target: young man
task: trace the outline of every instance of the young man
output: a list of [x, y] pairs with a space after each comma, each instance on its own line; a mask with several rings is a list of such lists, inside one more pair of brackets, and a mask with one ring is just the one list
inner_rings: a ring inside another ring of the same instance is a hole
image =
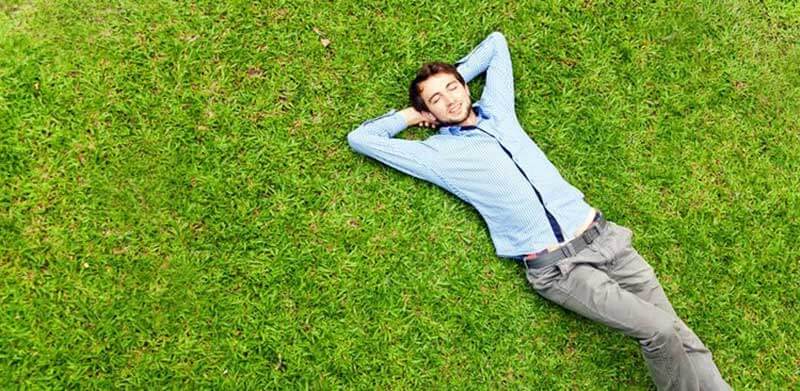
[[[584, 201], [582, 193], [566, 182], [545, 155], [523, 130], [515, 115], [512, 65], [504, 35], [494, 32], [454, 66], [442, 63], [430, 63], [421, 67], [409, 90], [412, 107], [367, 121], [348, 135], [348, 142], [353, 149], [407, 174], [435, 183], [476, 208], [485, 220], [498, 256], [515, 259], [525, 266], [527, 279], [540, 295], [568, 309], [618, 330], [638, 341], [654, 382], [660, 390], [723, 390], [731, 388], [722, 378], [709, 351], [695, 334], [678, 318], [650, 266], [631, 246], [631, 230], [604, 219], [602, 214]], [[439, 133], [422, 141], [392, 138], [409, 126], [439, 126]], [[479, 102], [471, 103], [467, 82], [485, 71], [486, 84]]]

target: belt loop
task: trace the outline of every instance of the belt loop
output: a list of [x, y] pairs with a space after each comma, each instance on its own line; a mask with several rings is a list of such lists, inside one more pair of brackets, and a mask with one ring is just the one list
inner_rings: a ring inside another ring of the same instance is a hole
[[593, 230], [593, 226], [592, 226], [587, 229], [579, 236], [587, 246], [589, 244], [594, 240], [595, 236], [595, 231]]
[[586, 231], [584, 240], [588, 244], [589, 244], [599, 237], [601, 234], [599, 224], [595, 223]]
[[527, 263], [525, 260], [525, 256], [523, 255], [521, 256], [517, 256], [513, 258], [515, 261], [521, 264], [527, 271]]
[[575, 255], [575, 250], [571, 242], [568, 242], [562, 246], [562, 251], [566, 257], [570, 257]]

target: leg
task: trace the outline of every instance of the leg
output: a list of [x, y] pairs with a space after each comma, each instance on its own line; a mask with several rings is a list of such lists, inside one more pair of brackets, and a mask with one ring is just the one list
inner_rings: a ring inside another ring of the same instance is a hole
[[654, 305], [663, 311], [673, 315], [678, 320], [678, 330], [684, 349], [688, 355], [697, 373], [700, 389], [705, 390], [727, 390], [731, 388], [723, 379], [714, 361], [711, 353], [696, 335], [676, 314], [657, 279], [653, 269], [638, 253], [631, 245], [631, 231], [615, 224], [609, 224], [608, 238], [602, 243], [612, 255], [612, 260], [606, 266], [609, 277], [615, 281], [624, 289], [634, 294], [641, 299]]
[[[584, 263], [582, 257], [592, 257], [597, 258], [599, 254], [587, 249], [575, 256], [550, 267], [528, 270], [527, 277], [539, 294], [579, 314], [618, 330], [638, 340], [653, 379], [659, 389], [670, 390], [699, 390], [699, 382], [693, 366], [683, 347], [678, 331], [679, 327], [677, 318], [622, 288], [605, 273], [594, 266], [591, 261]], [[568, 268], [563, 268], [565, 262], [576, 262]], [[569, 269], [565, 275], [561, 272], [565, 269]]]

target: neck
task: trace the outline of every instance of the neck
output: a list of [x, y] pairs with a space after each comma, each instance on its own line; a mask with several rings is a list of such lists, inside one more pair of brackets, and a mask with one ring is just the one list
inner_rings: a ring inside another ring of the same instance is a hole
[[474, 111], [470, 108], [468, 117], [463, 121], [457, 124], [458, 125], [463, 127], [464, 126], [476, 126], [477, 124], [477, 117]]

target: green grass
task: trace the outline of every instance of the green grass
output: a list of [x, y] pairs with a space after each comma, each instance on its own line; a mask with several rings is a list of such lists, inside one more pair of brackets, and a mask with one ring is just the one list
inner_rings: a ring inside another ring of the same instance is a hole
[[[635, 342], [550, 304], [533, 293], [516, 264], [496, 258], [485, 227], [474, 210], [436, 187], [405, 176], [348, 150], [346, 134], [367, 119], [406, 105], [406, 86], [419, 63], [435, 59], [455, 61], [495, 29], [505, 33], [514, 59], [519, 120], [566, 177], [613, 220], [634, 229], [636, 247], [655, 268], [676, 310], [710, 347], [725, 378], [736, 389], [795, 389], [800, 387], [800, 249], [800, 45], [800, 6], [795, 2], [765, 1], [635, 2], [585, 1], [447, 2], [273, 1], [268, 2], [56, 1], [0, 0], [0, 387], [60, 388], [158, 387], [251, 388], [424, 388], [649, 389], [653, 387]], [[425, 137], [426, 131], [410, 130], [405, 137]]]

